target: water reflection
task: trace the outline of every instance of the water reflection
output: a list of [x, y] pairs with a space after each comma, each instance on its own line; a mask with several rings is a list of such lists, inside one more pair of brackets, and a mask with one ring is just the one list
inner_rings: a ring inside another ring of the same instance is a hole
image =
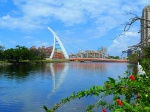
[[70, 65], [71, 68], [77, 68], [89, 70], [98, 70], [96, 69], [101, 70], [105, 71], [106, 67], [106, 63], [96, 63], [92, 64], [94, 63], [90, 63], [86, 62], [88, 63], [82, 63], [78, 64], [80, 63], [75, 63]]
[[[132, 69], [132, 65], [130, 66], [129, 67], [127, 63], [79, 63], [73, 62], [75, 63], [52, 63], [40, 64], [22, 65], [0, 66], [0, 112], [44, 112], [42, 106], [45, 105], [49, 107], [51, 107], [56, 103], [57, 103], [62, 99], [60, 98], [64, 98], [68, 96], [73, 92], [77, 92], [88, 88], [91, 86], [96, 85], [102, 85], [104, 81], [105, 81], [110, 77], [117, 78], [119, 74], [120, 75], [124, 74], [124, 73], [127, 69], [128, 68]], [[84, 106], [90, 104], [94, 103], [97, 99], [89, 98], [91, 99], [76, 100], [66, 105], [61, 108], [56, 112], [70, 112], [85, 111]]]
[[62, 83], [64, 79], [67, 74], [68, 67], [68, 63], [54, 63], [56, 64], [51, 63], [50, 66], [50, 70], [53, 77], [53, 88], [51, 92], [48, 96], [49, 99], [51, 95], [52, 97], [53, 93], [54, 93], [58, 90]]
[[38, 65], [30, 64], [26, 64], [24, 65], [12, 65], [4, 66], [0, 66], [0, 76], [5, 75], [5, 77], [13, 79], [14, 78], [19, 78], [17, 79], [21, 78], [25, 78], [31, 74], [33, 72], [38, 72], [40, 70], [44, 70], [40, 68], [45, 68], [45, 65], [44, 64]]

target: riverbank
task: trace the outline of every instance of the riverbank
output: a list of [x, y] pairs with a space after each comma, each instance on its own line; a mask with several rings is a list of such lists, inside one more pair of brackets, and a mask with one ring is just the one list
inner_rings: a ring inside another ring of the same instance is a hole
[[126, 63], [131, 63], [127, 60], [122, 60], [110, 59], [96, 60], [88, 60], [90, 61], [86, 60], [70, 60], [60, 59], [57, 59], [53, 60], [23, 60], [19, 62], [11, 61], [0, 61], [0, 65], [4, 65], [19, 64], [31, 64], [46, 63], [57, 63], [72, 62], [111, 62]]
[[12, 63], [5, 61], [0, 61], [0, 66], [3, 65], [11, 65]]
[[43, 63], [57, 63], [70, 62], [67, 60], [62, 59], [58, 60], [31, 60], [33, 61], [29, 60], [23, 60], [19, 62], [11, 61], [0, 61], [0, 65], [5, 65], [18, 64], [30, 64]]
[[68, 60], [62, 59], [58, 59], [54, 60], [39, 60], [29, 61], [29, 63], [57, 63], [70, 62]]

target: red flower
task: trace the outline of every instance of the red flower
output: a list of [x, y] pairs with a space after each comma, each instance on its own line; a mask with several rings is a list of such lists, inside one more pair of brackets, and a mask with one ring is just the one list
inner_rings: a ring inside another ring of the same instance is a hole
[[132, 75], [131, 74], [129, 78], [133, 81], [135, 80], [135, 77]]
[[119, 99], [117, 99], [117, 102], [119, 106], [122, 106], [123, 104], [121, 100]]
[[106, 112], [107, 111], [103, 108], [102, 107], [102, 112]]

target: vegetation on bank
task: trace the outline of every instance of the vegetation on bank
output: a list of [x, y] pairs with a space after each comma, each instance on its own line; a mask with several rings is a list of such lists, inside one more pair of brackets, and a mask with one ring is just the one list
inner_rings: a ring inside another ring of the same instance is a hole
[[[64, 59], [61, 59], [57, 60], [24, 60], [17, 62], [21, 64], [21, 63], [24, 64], [26, 63], [27, 64], [42, 63], [58, 63], [69, 62], [69, 61]], [[18, 63], [14, 61], [0, 61], [0, 65], [8, 65], [14, 63]]]
[[16, 48], [11, 48], [6, 50], [5, 51], [3, 46], [0, 46], [0, 59], [1, 61], [5, 61], [14, 63], [18, 63], [24, 60], [33, 60], [35, 58], [33, 54], [29, 49], [24, 46], [18, 46], [20, 45], [16, 46]]
[[120, 59], [119, 56], [110, 56], [107, 58], [116, 59]]
[[11, 48], [6, 50], [4, 50], [4, 46], [0, 46], [0, 62], [1, 64], [10, 63], [45, 63], [52, 62], [50, 63], [59, 62], [66, 62], [68, 61], [64, 59], [46, 60], [44, 59], [46, 54], [45, 53], [41, 51], [41, 52], [37, 50], [31, 50], [25, 47], [26, 46], [21, 46], [17, 45], [15, 48]]
[[[112, 78], [109, 77], [107, 82], [106, 80], [105, 84], [104, 82], [104, 86], [94, 86], [89, 89], [84, 90], [76, 93], [71, 94], [69, 97], [65, 98], [63, 98], [60, 102], [56, 104], [50, 109], [49, 109], [45, 106], [43, 106], [46, 112], [53, 112], [58, 109], [58, 108], [64, 104], [69, 102], [72, 100], [76, 99], [80, 99], [84, 97], [88, 97], [92, 96], [99, 97], [101, 98], [94, 104], [87, 106], [86, 109], [87, 112], [93, 112], [94, 107], [95, 108], [99, 108], [99, 106], [102, 110], [102, 112], [107, 112], [107, 110], [109, 110], [113, 112], [150, 112], [150, 46], [142, 50], [143, 55], [142, 56], [141, 65], [143, 66], [143, 70], [147, 73], [145, 74], [140, 75], [136, 73], [129, 74], [131, 73], [125, 72], [126, 76], [124, 77], [118, 77], [118, 79], [116, 80]], [[113, 98], [108, 101], [104, 100], [105, 98], [106, 97], [111, 95], [112, 97]]]
[[9, 65], [12, 64], [6, 61], [0, 61], [0, 65]]
[[128, 57], [129, 62], [134, 63], [138, 63], [139, 58], [137, 53], [136, 53], [132, 54], [132, 55]]

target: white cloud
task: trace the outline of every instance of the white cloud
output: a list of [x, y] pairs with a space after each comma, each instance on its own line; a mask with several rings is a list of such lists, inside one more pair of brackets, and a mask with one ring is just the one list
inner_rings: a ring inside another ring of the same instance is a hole
[[3, 41], [0, 41], [0, 46], [1, 46], [5, 45], [1, 42]]
[[25, 36], [24, 39], [32, 39], [34, 37], [30, 36]]
[[130, 46], [140, 43], [138, 42], [140, 42], [139, 39], [140, 38], [139, 34], [135, 31], [132, 32], [131, 30], [130, 32], [128, 32], [124, 35], [117, 38], [113, 40], [112, 44], [109, 46], [108, 50], [108, 54], [114, 55], [118, 55], [121, 56], [122, 51], [127, 50], [129, 45]]
[[[138, 3], [136, 3], [136, 7], [134, 1], [130, 1], [130, 5], [126, 2], [122, 2], [119, 0], [115, 0], [115, 2], [112, 0], [100, 0], [102, 1], [96, 0], [60, 0], [62, 1], [50, 0], [13, 0], [15, 5], [19, 8], [18, 12], [20, 12], [22, 16], [18, 17], [13, 17], [9, 15], [6, 15], [0, 18], [0, 27], [5, 27], [26, 29], [30, 29], [41, 28], [43, 25], [48, 24], [52, 21], [52, 18], [56, 18], [54, 19], [61, 21], [66, 25], [71, 25], [83, 23], [88, 23], [89, 19], [93, 18], [93, 23], [99, 23], [101, 24], [96, 24], [97, 26], [99, 25], [98, 30], [99, 31], [103, 30], [99, 27], [102, 27], [102, 25], [100, 22], [104, 21], [104, 23], [109, 22], [105, 25], [110, 26], [112, 26], [106, 30], [109, 30], [115, 27], [122, 21], [126, 20], [126, 15], [123, 15], [124, 12], [129, 12], [130, 10], [134, 12], [139, 7], [140, 3], [144, 5], [145, 4], [147, 3], [146, 0], [142, 2]], [[118, 24], [114, 24], [117, 23], [119, 23]], [[103, 31], [106, 32], [108, 31]]]
[[39, 24], [33, 21], [29, 18], [23, 17], [18, 18], [14, 18], [9, 15], [5, 15], [7, 16], [2, 16], [4, 17], [0, 18], [0, 27], [7, 27], [11, 29], [23, 29], [27, 30], [41, 28], [41, 26], [39, 25], [37, 25]]
[[31, 44], [37, 46], [38, 47], [45, 46], [49, 46], [51, 45], [47, 42], [36, 40], [38, 41], [35, 41]]
[[136, 37], [140, 35], [136, 32], [133, 32], [129, 31], [125, 33], [125, 37], [126, 36]]

